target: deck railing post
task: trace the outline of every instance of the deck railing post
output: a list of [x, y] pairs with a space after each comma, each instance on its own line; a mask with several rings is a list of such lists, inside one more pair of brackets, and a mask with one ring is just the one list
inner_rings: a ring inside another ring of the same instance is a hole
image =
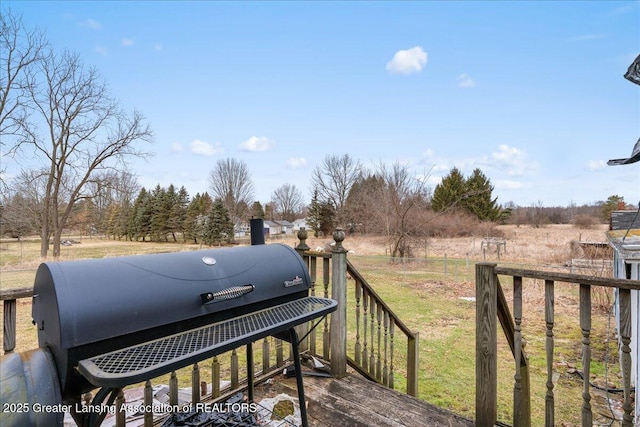
[[334, 231], [333, 236], [335, 244], [332, 250], [332, 272], [331, 291], [332, 299], [337, 301], [337, 310], [331, 314], [330, 331], [330, 348], [331, 372], [334, 377], [340, 378], [346, 376], [347, 358], [347, 338], [346, 333], [347, 309], [346, 305], [347, 301], [346, 280], [347, 260], [346, 258], [347, 250], [341, 245], [345, 237], [345, 233], [343, 229], [339, 228]]
[[496, 263], [478, 263], [476, 267], [476, 402], [475, 425], [479, 427], [494, 427], [497, 417], [497, 281], [495, 271]]
[[417, 331], [414, 337], [408, 337], [407, 360], [407, 389], [406, 393], [411, 396], [417, 397], [418, 391], [418, 371], [419, 349], [419, 335]]
[[[306, 241], [308, 234], [305, 228], [301, 227], [297, 234], [299, 241], [298, 245], [294, 248], [297, 252], [303, 259], [309, 269], [309, 257], [304, 255], [304, 251], [305, 252], [311, 249], [306, 243]], [[295, 328], [298, 336], [303, 337], [307, 336], [307, 333], [309, 329], [309, 324], [303, 324]], [[308, 338], [305, 338], [299, 345], [300, 353], [309, 350], [309, 345]]]

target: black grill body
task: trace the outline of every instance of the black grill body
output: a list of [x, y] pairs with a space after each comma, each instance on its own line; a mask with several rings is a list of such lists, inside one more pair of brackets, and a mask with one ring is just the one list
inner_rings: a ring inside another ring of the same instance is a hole
[[190, 330], [306, 297], [311, 284], [309, 273], [301, 257], [290, 246], [271, 244], [187, 252], [75, 261], [61, 263], [49, 262], [40, 265], [35, 278], [32, 315], [38, 330], [39, 346], [50, 348], [58, 371], [62, 397], [74, 398], [94, 387], [76, 369], [80, 360]]

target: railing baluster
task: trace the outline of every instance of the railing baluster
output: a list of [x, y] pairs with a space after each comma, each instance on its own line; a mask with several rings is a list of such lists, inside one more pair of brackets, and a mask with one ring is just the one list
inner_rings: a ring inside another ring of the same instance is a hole
[[200, 390], [200, 372], [198, 363], [197, 362], [192, 365], [192, 385], [191, 383], [192, 391], [192, 403], [199, 403], [201, 399]]
[[[329, 320], [329, 316], [326, 316], [324, 320], [323, 341], [323, 358], [326, 360], [330, 360], [330, 339]], [[331, 270], [330, 269], [329, 258], [323, 258], [323, 281], [324, 297], [329, 299], [329, 287]]]
[[363, 341], [362, 364], [362, 368], [366, 371], [368, 371], [368, 332], [368, 317], [369, 297], [369, 293], [365, 287], [363, 290], [363, 333]]
[[[316, 296], [316, 292], [317, 268], [317, 257], [313, 256], [309, 258], [309, 267], [311, 279], [311, 288], [310, 292], [312, 296]], [[314, 327], [310, 333], [308, 338], [309, 340], [309, 350], [311, 354], [316, 355], [317, 353], [316, 333], [316, 329]]]
[[547, 389], [545, 399], [545, 427], [553, 427], [555, 423], [554, 392], [553, 373], [554, 334], [553, 330], [554, 324], [554, 282], [550, 280], [545, 280], [545, 311], [546, 333], [546, 352], [547, 374], [547, 380], [546, 385]]
[[384, 320], [383, 324], [384, 330], [384, 342], [383, 349], [384, 347], [383, 360], [382, 381], [384, 385], [388, 386], [388, 344], [389, 322], [389, 314], [385, 309], [383, 318]]
[[369, 367], [369, 371], [375, 379], [375, 314], [376, 310], [374, 309], [376, 305], [376, 301], [374, 299], [373, 295], [370, 295], [370, 350]]
[[[143, 402], [145, 408], [151, 408], [153, 403], [153, 392], [151, 382], [149, 379], [145, 383], [143, 396], [144, 394]], [[153, 427], [153, 411], [149, 411], [145, 410], [143, 417], [144, 423], [144, 427]]]
[[4, 335], [3, 342], [4, 354], [11, 353], [15, 349], [16, 343], [16, 299], [5, 299], [3, 305], [4, 313], [3, 333]]
[[269, 337], [267, 337], [263, 340], [262, 349], [262, 372], [263, 374], [269, 371], [270, 367], [270, 348]]
[[522, 381], [521, 368], [522, 346], [522, 333], [521, 329], [522, 315], [522, 277], [513, 276], [513, 299], [514, 321], [515, 325], [514, 332], [514, 350], [515, 370], [514, 381], [514, 407], [513, 422], [514, 427], [522, 427]]
[[395, 324], [395, 320], [391, 317], [390, 324], [390, 365], [388, 382], [388, 386], [393, 389], [394, 387], [394, 344]]
[[380, 383], [382, 376], [382, 357], [381, 353], [382, 335], [382, 306], [378, 302], [376, 311], [377, 329], [377, 345], [376, 368], [376, 378]]
[[[623, 414], [622, 427], [631, 427], [633, 424], [633, 418], [631, 414], [633, 407], [630, 394], [631, 386], [631, 367], [632, 363], [631, 356], [631, 350], [630, 346], [631, 342], [632, 326], [631, 301], [630, 290], [626, 289], [619, 289], [619, 295], [620, 317], [620, 334], [622, 343], [621, 350], [621, 362], [623, 382]], [[639, 386], [636, 383], [636, 388]]]
[[283, 366], [284, 362], [284, 358], [283, 341], [279, 339], [276, 339], [276, 366], [279, 368]]
[[231, 355], [231, 389], [234, 389], [238, 387], [239, 383], [239, 370], [238, 357], [236, 349], [233, 349]]
[[177, 376], [175, 371], [172, 371], [170, 375], [169, 386], [169, 404], [172, 405], [177, 405], [178, 403], [178, 381]]
[[217, 356], [214, 356], [212, 360], [211, 372], [212, 378], [212, 398], [216, 398], [220, 396], [220, 364]]
[[582, 422], [582, 426], [592, 426], [592, 411], [590, 402], [591, 398], [590, 393], [590, 371], [591, 349], [590, 342], [591, 320], [591, 285], [580, 284], [580, 326], [582, 333], [582, 347], [583, 387]]
[[362, 290], [361, 281], [357, 279], [355, 281], [355, 295], [356, 307], [355, 311], [356, 329], [356, 338], [354, 354], [355, 356], [355, 361], [358, 366], [361, 365], [361, 354], [360, 331], [360, 305]]
[[123, 389], [120, 388], [118, 391], [115, 403], [115, 421], [116, 427], [126, 427], [126, 410], [124, 410], [123, 406], [125, 403], [125, 399]]

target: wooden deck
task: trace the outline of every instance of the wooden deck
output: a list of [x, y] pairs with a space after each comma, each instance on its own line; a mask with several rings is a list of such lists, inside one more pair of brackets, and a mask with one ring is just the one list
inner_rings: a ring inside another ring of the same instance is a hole
[[[397, 391], [389, 389], [368, 380], [357, 374], [351, 374], [342, 379], [324, 378], [305, 376], [304, 381], [305, 396], [307, 401], [308, 421], [310, 427], [384, 427], [388, 426], [397, 427], [465, 427], [475, 425], [472, 421], [453, 413]], [[286, 378], [278, 376], [269, 382], [256, 385], [256, 402], [262, 398], [285, 394], [297, 399], [297, 392], [295, 378]]]

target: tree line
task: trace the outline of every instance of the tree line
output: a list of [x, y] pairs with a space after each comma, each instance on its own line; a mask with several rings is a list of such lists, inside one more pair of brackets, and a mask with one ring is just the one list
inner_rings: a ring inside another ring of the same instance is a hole
[[[494, 186], [479, 168], [467, 177], [454, 167], [433, 190], [427, 186], [429, 171], [417, 176], [404, 164], [381, 164], [369, 170], [349, 154], [327, 155], [311, 174], [311, 202], [305, 206], [304, 196], [296, 186], [286, 183], [276, 189], [265, 206], [255, 200], [251, 175], [246, 163], [233, 158], [219, 159], [209, 174], [209, 191], [191, 197], [184, 187], [141, 188], [134, 175], [126, 169], [130, 159], [151, 155], [143, 147], [152, 141], [153, 134], [140, 111], [127, 111], [120, 106], [95, 68], [85, 66], [75, 53], [55, 51], [41, 31], [27, 29], [20, 19], [7, 10], [0, 14], [0, 83], [0, 148], [5, 158], [22, 163], [20, 174], [10, 177], [0, 169], [0, 188], [2, 192], [0, 233], [16, 237], [38, 234], [41, 240], [41, 256], [46, 258], [51, 246], [55, 257], [59, 256], [63, 232], [75, 231], [137, 241], [189, 241], [212, 245], [232, 241], [236, 230], [252, 218], [292, 220], [306, 217], [308, 227], [316, 236], [330, 234], [338, 225], [351, 233], [373, 234], [385, 236], [390, 254], [395, 257], [411, 256], [412, 248], [428, 237], [436, 234], [457, 235], [468, 233], [475, 223], [533, 222], [537, 225], [566, 220], [564, 211], [557, 213], [540, 206], [520, 208], [512, 204], [500, 205], [493, 194]], [[622, 199], [613, 195], [602, 207], [609, 210]], [[569, 219], [589, 208], [572, 206]]]

